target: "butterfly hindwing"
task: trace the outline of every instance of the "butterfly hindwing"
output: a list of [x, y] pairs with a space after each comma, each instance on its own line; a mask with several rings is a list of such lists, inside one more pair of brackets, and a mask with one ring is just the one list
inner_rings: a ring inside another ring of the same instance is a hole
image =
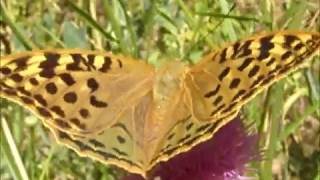
[[[145, 156], [147, 147], [144, 144], [144, 127], [140, 124], [144, 124], [147, 119], [143, 118], [142, 116], [149, 113], [149, 109], [152, 97], [150, 93], [147, 94], [138, 101], [136, 105], [129, 108], [119, 116], [115, 124], [110, 127], [104, 129], [100, 133], [94, 134], [88, 134], [76, 135], [66, 132], [61, 131], [55, 128], [50, 128], [53, 133], [59, 142], [66, 145], [76, 151], [80, 155], [89, 157], [99, 161], [105, 164], [112, 164], [125, 169], [130, 172], [144, 175], [146, 171], [146, 161]], [[142, 113], [136, 113], [138, 112], [144, 112]]]

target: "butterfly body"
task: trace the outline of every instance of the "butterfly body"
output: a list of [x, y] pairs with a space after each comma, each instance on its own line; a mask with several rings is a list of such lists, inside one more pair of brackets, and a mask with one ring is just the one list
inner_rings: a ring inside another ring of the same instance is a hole
[[16, 102], [27, 108], [37, 115], [53, 133], [59, 142], [68, 146], [83, 156], [88, 156], [107, 164], [113, 164], [126, 169], [131, 172], [140, 174], [145, 176], [147, 172], [160, 162], [165, 161], [180, 153], [187, 151], [196, 145], [214, 136], [215, 132], [235, 117], [242, 106], [265, 88], [302, 65], [304, 60], [318, 52], [320, 44], [320, 33], [289, 32], [285, 31], [265, 34], [242, 40], [210, 53], [197, 64], [193, 65], [187, 65], [180, 61], [174, 61], [155, 68], [141, 61], [126, 57], [103, 52], [75, 50], [56, 50], [34, 51], [1, 57], [0, 70], [0, 96]]

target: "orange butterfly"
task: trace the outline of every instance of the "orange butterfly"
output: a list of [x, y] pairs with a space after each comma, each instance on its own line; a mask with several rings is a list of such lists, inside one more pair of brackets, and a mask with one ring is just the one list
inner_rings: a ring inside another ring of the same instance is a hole
[[0, 96], [16, 102], [27, 108], [37, 115], [53, 133], [59, 142], [68, 146], [83, 156], [88, 156], [104, 163], [116, 165], [134, 173], [144, 175], [159, 162], [165, 161], [178, 154], [187, 151], [194, 146], [212, 137], [215, 132], [235, 117], [242, 106], [271, 84], [287, 75], [302, 65], [306, 59], [319, 52], [320, 42], [320, 33], [288, 32], [284, 31], [255, 36], [224, 47], [207, 55], [197, 65], [189, 65], [179, 61], [173, 61], [163, 65], [157, 69], [141, 61], [109, 53], [78, 50], [56, 50], [34, 51], [1, 57], [0, 72]]

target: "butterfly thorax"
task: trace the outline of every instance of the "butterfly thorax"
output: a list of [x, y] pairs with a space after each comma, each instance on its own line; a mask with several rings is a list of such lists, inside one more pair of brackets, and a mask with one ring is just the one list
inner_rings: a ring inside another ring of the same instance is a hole
[[187, 72], [189, 68], [186, 64], [180, 61], [172, 61], [162, 65], [157, 71], [154, 81], [153, 92], [152, 90], [153, 98], [153, 102], [152, 121], [148, 121], [145, 132], [146, 138], [145, 140], [150, 148], [150, 158], [155, 151], [156, 145], [159, 144], [159, 140], [167, 133], [169, 127], [170, 127], [175, 123], [177, 118], [173, 118], [177, 112], [178, 107], [184, 97], [181, 97], [182, 93], [184, 84], [184, 79]]
[[187, 65], [180, 61], [172, 61], [165, 64], [158, 69], [157, 70], [156, 76], [154, 81], [154, 85], [153, 92], [154, 102], [157, 106], [157, 109], [162, 110], [166, 110], [168, 103], [172, 101], [172, 98], [174, 98], [178, 91], [181, 91], [184, 82], [185, 76], [188, 70], [188, 69]]

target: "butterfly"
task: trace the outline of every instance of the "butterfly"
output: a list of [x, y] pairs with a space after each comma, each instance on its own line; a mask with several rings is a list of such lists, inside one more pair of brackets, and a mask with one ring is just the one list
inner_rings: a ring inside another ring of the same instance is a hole
[[106, 164], [112, 164], [143, 176], [160, 162], [168, 160], [176, 155], [187, 151], [198, 144], [212, 138], [216, 132], [238, 114], [242, 106], [273, 83], [284, 77], [301, 66], [308, 59], [319, 52], [320, 42], [320, 33], [283, 31], [258, 35], [227, 45], [220, 49], [213, 51], [204, 57], [196, 64], [192, 65], [179, 61], [170, 61], [156, 68], [140, 60], [107, 52], [102, 52], [66, 49], [62, 50], [46, 50], [25, 52], [1, 57], [0, 72], [0, 96], [17, 103], [28, 109], [40, 118], [45, 126], [49, 128], [59, 142], [74, 150], [81, 156], [87, 156]]

